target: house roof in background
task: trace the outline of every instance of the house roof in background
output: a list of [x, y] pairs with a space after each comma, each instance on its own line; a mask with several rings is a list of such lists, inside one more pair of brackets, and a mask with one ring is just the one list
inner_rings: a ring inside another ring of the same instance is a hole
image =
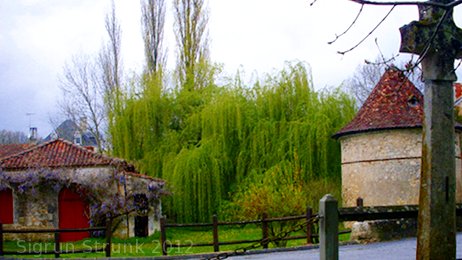
[[53, 140], [57, 138], [63, 139], [72, 142], [74, 141], [74, 134], [77, 132], [81, 132], [81, 136], [82, 140], [81, 141], [82, 145], [87, 146], [92, 146], [96, 147], [97, 145], [96, 139], [93, 134], [85, 129], [81, 129], [73, 120], [67, 119], [60, 124], [54, 131], [54, 132], [49, 134], [44, 140], [46, 142]]
[[361, 132], [388, 129], [421, 127], [423, 118], [423, 95], [404, 74], [403, 72], [394, 68], [388, 68], [385, 72], [378, 83], [360, 109], [354, 119], [334, 135], [335, 138], [342, 136]]
[[103, 166], [113, 165], [116, 166], [121, 167], [121, 170], [135, 172], [134, 166], [121, 159], [113, 158], [97, 153], [91, 151], [85, 148], [62, 139], [57, 139], [45, 143], [30, 147], [18, 153], [11, 155], [0, 160], [0, 167], [9, 170], [17, 170], [31, 168], [45, 167], [49, 168], [64, 167], [80, 167]]

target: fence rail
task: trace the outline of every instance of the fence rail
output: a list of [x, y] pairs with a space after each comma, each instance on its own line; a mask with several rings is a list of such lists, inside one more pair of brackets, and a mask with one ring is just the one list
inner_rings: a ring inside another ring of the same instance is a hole
[[[263, 219], [246, 221], [219, 221], [216, 215], [213, 216], [212, 223], [199, 223], [187, 224], [167, 223], [165, 218], [160, 218], [160, 227], [161, 229], [160, 242], [162, 246], [162, 254], [167, 256], [169, 247], [194, 247], [213, 246], [215, 253], [220, 251], [219, 247], [223, 245], [232, 245], [254, 243], [269, 239], [269, 229], [268, 224], [274, 222], [294, 221], [301, 220], [306, 220], [308, 223], [304, 231], [306, 235], [288, 236], [279, 240], [287, 240], [306, 239], [307, 244], [311, 244], [318, 238], [318, 234], [313, 234], [313, 225], [308, 221], [317, 215], [312, 213], [312, 209], [308, 207], [305, 215], [274, 218], [269, 218], [265, 215], [261, 218]], [[213, 242], [196, 243], [188, 244], [179, 244], [169, 243], [167, 239], [166, 230], [170, 227], [180, 228], [191, 227], [212, 227], [213, 238]], [[247, 225], [249, 224], [261, 224], [262, 230], [262, 238], [260, 239], [237, 240], [233, 241], [219, 241], [218, 230], [220, 226], [230, 226]], [[262, 243], [263, 248], [268, 248], [268, 243]]]
[[[361, 198], [358, 198], [357, 203], [357, 207], [343, 208], [337, 208], [337, 201], [330, 195], [325, 195], [320, 201], [319, 207], [324, 210], [320, 212], [320, 227], [319, 231], [320, 239], [320, 259], [338, 259], [338, 240], [336, 228], [337, 228], [340, 221], [354, 221], [377, 220], [385, 220], [407, 218], [417, 219], [419, 209], [418, 205], [388, 206], [379, 206], [363, 207], [363, 202]], [[456, 216], [462, 216], [462, 204], [456, 204]]]
[[[38, 229], [4, 229], [2, 223], [0, 223], [0, 257], [6, 255], [32, 255], [41, 254], [45, 255], [54, 254], [55, 258], [59, 258], [61, 254], [93, 253], [96, 252], [105, 252], [105, 257], [111, 257], [112, 231], [111, 229], [112, 225], [112, 221], [108, 220], [105, 227], [77, 228], [59, 229], [48, 229], [44, 228]], [[54, 233], [54, 248], [52, 251], [48, 250], [44, 250], [39, 252], [23, 251], [25, 252], [15, 251], [4, 251], [4, 234], [8, 234], [6, 233], [13, 234], [50, 233]], [[72, 250], [72, 252], [65, 251], [61, 250], [61, 246], [59, 236], [60, 233], [78, 232], [94, 232], [97, 231], [105, 231], [105, 235], [106, 241], [105, 246], [100, 248], [91, 248], [79, 250]]]

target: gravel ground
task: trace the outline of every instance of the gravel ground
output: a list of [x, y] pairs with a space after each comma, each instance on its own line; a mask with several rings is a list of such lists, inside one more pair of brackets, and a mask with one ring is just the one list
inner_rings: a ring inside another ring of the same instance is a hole
[[[415, 238], [410, 238], [401, 240], [394, 241], [365, 244], [346, 245], [339, 248], [339, 259], [343, 260], [372, 259], [388, 259], [392, 260], [411, 259], [415, 259], [415, 255], [417, 242]], [[319, 259], [319, 249], [312, 249], [308, 250], [303, 250], [287, 252], [279, 252], [232, 257], [228, 259], [237, 260], [250, 259], [254, 260], [261, 259], [287, 260], [308, 259]], [[462, 259], [462, 232], [457, 235], [457, 259]]]

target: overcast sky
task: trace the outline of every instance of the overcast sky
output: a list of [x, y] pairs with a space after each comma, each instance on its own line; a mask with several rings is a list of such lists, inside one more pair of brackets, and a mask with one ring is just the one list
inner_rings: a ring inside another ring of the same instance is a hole
[[[347, 28], [359, 10], [359, 6], [347, 0], [318, 0], [312, 7], [309, 0], [209, 0], [209, 30], [211, 57], [214, 62], [222, 63], [227, 74], [234, 74], [241, 66], [249, 75], [256, 71], [259, 75], [283, 68], [285, 61], [303, 61], [311, 66], [315, 88], [336, 87], [353, 74], [356, 67], [366, 59], [373, 60], [382, 52], [387, 58], [398, 53], [400, 38], [398, 28], [418, 18], [417, 7], [398, 7], [385, 22], [363, 45], [343, 56], [336, 53], [350, 48], [370, 31], [385, 14], [390, 7], [366, 6], [362, 16], [350, 32], [333, 45], [326, 44]], [[110, 10], [110, 0], [0, 0], [0, 129], [28, 132], [29, 124], [38, 127], [39, 136], [45, 137], [52, 129], [48, 119], [57, 115], [57, 102], [61, 94], [58, 87], [63, 65], [74, 55], [82, 54], [93, 55], [99, 50], [105, 40], [104, 21], [105, 14]], [[138, 0], [115, 0], [118, 18], [122, 27], [122, 50], [125, 73], [139, 72], [143, 65], [143, 48], [140, 25], [140, 5]], [[174, 64], [176, 47], [172, 31], [171, 1], [167, 0], [168, 4], [167, 10], [166, 45], [170, 64]], [[462, 7], [457, 7], [454, 16], [459, 27], [462, 26]], [[409, 57], [401, 53], [400, 58]], [[379, 47], [375, 42], [376, 37]]]

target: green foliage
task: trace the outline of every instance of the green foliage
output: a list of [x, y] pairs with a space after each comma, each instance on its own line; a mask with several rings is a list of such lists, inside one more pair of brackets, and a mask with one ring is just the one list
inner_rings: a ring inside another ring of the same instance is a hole
[[[124, 96], [115, 116], [111, 131], [114, 155], [134, 161], [141, 170], [153, 176], [165, 178], [172, 192], [171, 198], [164, 201], [164, 210], [169, 217], [181, 222], [209, 222], [212, 214], [217, 212], [224, 201], [231, 201], [235, 193], [240, 191], [244, 183], [251, 183], [259, 180], [267, 184], [253, 187], [255, 193], [261, 192], [283, 194], [284, 188], [296, 199], [292, 202], [273, 196], [274, 203], [294, 206], [308, 196], [303, 190], [313, 179], [340, 181], [340, 156], [339, 143], [330, 137], [351, 119], [356, 109], [352, 98], [338, 90], [330, 91], [314, 91], [309, 73], [304, 63], [290, 64], [277, 75], [268, 78], [262, 83], [258, 82], [252, 87], [241, 86], [238, 80], [226, 87], [215, 86], [213, 78], [214, 68], [202, 68], [209, 73], [207, 84], [198, 88], [178, 88], [175, 92], [163, 89], [161, 80], [149, 79], [142, 81], [142, 92]], [[268, 182], [266, 175], [289, 176], [285, 180], [293, 179], [290, 183]], [[306, 202], [301, 207], [305, 209]]]
[[[248, 176], [238, 189], [230, 202], [226, 202], [222, 204], [222, 212], [226, 218], [243, 220], [256, 219], [261, 219], [265, 215], [268, 217], [278, 217], [304, 215], [308, 206], [312, 208], [315, 213], [318, 209], [319, 199], [327, 193], [333, 194], [336, 198], [340, 198], [340, 182], [323, 179], [313, 179], [305, 182], [300, 175], [300, 168], [292, 162], [288, 161], [284, 161], [274, 166], [265, 172], [259, 174], [254, 172]], [[300, 223], [296, 221], [287, 221], [283, 222], [269, 222], [268, 227], [272, 236], [289, 231], [296, 227]], [[276, 247], [285, 247], [287, 241], [274, 241]]]

